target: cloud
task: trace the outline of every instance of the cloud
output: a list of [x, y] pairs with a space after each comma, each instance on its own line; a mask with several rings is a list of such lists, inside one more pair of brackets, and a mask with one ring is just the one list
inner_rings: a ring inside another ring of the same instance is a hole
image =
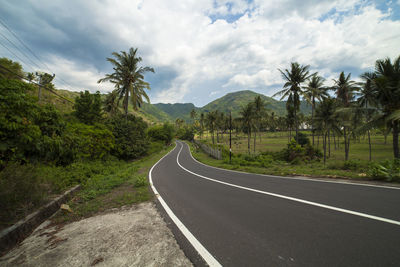
[[18, 33], [51, 67], [55, 73], [76, 88], [87, 88], [91, 90], [109, 91], [113, 87], [96, 83], [99, 78], [112, 71], [111, 66], [105, 59], [114, 51], [127, 50], [131, 47], [138, 47], [144, 65], [153, 67], [157, 73], [146, 75], [145, 79], [151, 82], [152, 89], [149, 93], [152, 102], [164, 102], [195, 101], [195, 105], [204, 105], [220, 94], [234, 90], [251, 89], [271, 96], [282, 86], [283, 81], [278, 70], [288, 68], [292, 61], [310, 65], [311, 71], [317, 71], [328, 80], [338, 75], [340, 71], [352, 71], [352, 78], [373, 67], [375, 59], [398, 56], [398, 45], [400, 41], [400, 21], [392, 16], [390, 10], [379, 8], [376, 3], [357, 0], [305, 0], [300, 3], [295, 0], [246, 1], [242, 0], [200, 1], [158, 0], [136, 1], [127, 0], [119, 1], [104, 0], [100, 2], [71, 0], [67, 2], [49, 1], [29, 1], [22, 9], [17, 2], [6, 2], [0, 13]]

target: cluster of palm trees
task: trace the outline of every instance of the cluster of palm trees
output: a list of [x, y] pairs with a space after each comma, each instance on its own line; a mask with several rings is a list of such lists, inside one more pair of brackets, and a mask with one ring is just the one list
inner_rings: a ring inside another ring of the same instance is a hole
[[[342, 136], [344, 141], [345, 161], [349, 159], [350, 140], [358, 135], [367, 132], [368, 134], [370, 159], [371, 161], [371, 147], [370, 130], [381, 126], [392, 130], [394, 158], [399, 158], [398, 136], [399, 132], [400, 106], [400, 56], [392, 62], [389, 58], [377, 60], [374, 71], [365, 73], [361, 75], [363, 82], [357, 83], [351, 79], [351, 74], [340, 73], [339, 78], [333, 80], [333, 86], [327, 87], [323, 85], [324, 79], [316, 73], [310, 74], [308, 65], [304, 66], [297, 63], [291, 63], [291, 69], [279, 70], [285, 80], [284, 89], [274, 95], [281, 95], [281, 99], [287, 99], [287, 108], [288, 116], [293, 118], [297, 138], [299, 125], [298, 116], [300, 98], [306, 99], [312, 106], [311, 124], [314, 146], [314, 133], [321, 134], [323, 138], [324, 154], [325, 159], [327, 146], [330, 150], [330, 136]], [[333, 91], [335, 96], [330, 96], [329, 91]]]
[[130, 99], [134, 110], [140, 108], [143, 102], [143, 98], [148, 102], [150, 102], [149, 98], [145, 90], [150, 90], [150, 84], [144, 81], [144, 74], [147, 72], [154, 72], [154, 68], [138, 66], [143, 59], [136, 54], [138, 49], [130, 48], [128, 52], [122, 51], [120, 53], [114, 52], [112, 54], [114, 58], [106, 58], [113, 66], [114, 73], [106, 74], [104, 78], [100, 79], [98, 83], [109, 81], [113, 84], [115, 89], [107, 95], [105, 102], [105, 111], [111, 114], [115, 114], [118, 110], [118, 107], [121, 100], [123, 109], [126, 115], [128, 114], [129, 99]]

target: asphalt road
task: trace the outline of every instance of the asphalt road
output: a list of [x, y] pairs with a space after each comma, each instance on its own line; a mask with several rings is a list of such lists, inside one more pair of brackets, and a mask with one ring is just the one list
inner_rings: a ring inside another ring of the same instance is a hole
[[153, 188], [170, 210], [183, 226], [193, 237], [207, 251], [201, 255], [209, 254], [214, 261], [205, 259], [212, 265], [235, 266], [400, 266], [400, 190], [395, 188], [368, 186], [353, 184], [325, 182], [305, 179], [299, 179], [240, 173], [218, 169], [201, 164], [192, 158], [187, 144], [178, 141], [175, 149], [155, 165], [150, 172]]

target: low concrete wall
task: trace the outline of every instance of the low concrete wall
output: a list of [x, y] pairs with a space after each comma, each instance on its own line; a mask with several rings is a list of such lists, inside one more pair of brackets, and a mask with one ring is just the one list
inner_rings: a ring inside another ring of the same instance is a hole
[[194, 143], [200, 147], [203, 151], [212, 157], [216, 159], [222, 160], [222, 154], [220, 150], [219, 149], [215, 149], [207, 145], [196, 140], [194, 140]]
[[80, 189], [80, 185], [77, 185], [46, 205], [41, 208], [35, 212], [29, 215], [12, 226], [9, 227], [0, 232], [0, 255], [4, 254], [7, 251], [17, 244], [25, 238], [39, 225], [53, 214], [60, 208], [61, 204], [66, 202], [71, 195], [71, 194]]

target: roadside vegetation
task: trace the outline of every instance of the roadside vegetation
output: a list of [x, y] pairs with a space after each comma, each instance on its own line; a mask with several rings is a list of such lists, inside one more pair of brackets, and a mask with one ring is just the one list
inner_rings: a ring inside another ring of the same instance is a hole
[[[148, 100], [145, 90], [150, 89], [150, 85], [144, 81], [143, 73], [154, 69], [140, 66], [141, 58], [137, 56], [137, 49], [130, 49], [129, 52], [113, 53], [114, 58], [106, 59], [114, 65], [114, 72], [98, 82], [109, 80], [115, 86], [114, 90], [105, 97], [98, 92], [93, 94], [88, 91], [81, 92], [75, 99], [70, 99], [56, 93], [52, 81], [55, 76], [45, 73], [25, 73], [20, 64], [5, 58], [0, 58], [0, 224], [0, 229], [11, 225], [67, 189], [78, 184], [82, 185], [82, 190], [71, 203], [75, 213], [69, 216], [76, 218], [88, 215], [105, 208], [148, 200], [151, 196], [148, 190], [147, 169], [167, 151], [175, 134], [174, 127], [168, 124], [150, 126], [141, 118], [129, 113], [128, 106], [138, 111], [144, 100]], [[116, 196], [109, 201], [101, 201], [112, 191]]]
[[[196, 153], [200, 160], [222, 167], [261, 173], [284, 175], [305, 175], [370, 179], [392, 182], [400, 182], [399, 126], [400, 116], [400, 56], [392, 62], [389, 58], [376, 60], [375, 70], [361, 75], [362, 82], [356, 82], [351, 79], [351, 74], [340, 73], [338, 78], [333, 80], [333, 86], [324, 86], [325, 80], [316, 73], [311, 73], [308, 66], [293, 62], [289, 69], [279, 70], [285, 82], [282, 90], [274, 95], [286, 100], [286, 116], [282, 117], [268, 111], [268, 103], [259, 97], [241, 107], [238, 117], [232, 118], [231, 114], [215, 110], [206, 113], [196, 114], [195, 109], [190, 115], [194, 121], [191, 126], [196, 132], [196, 139], [208, 145], [222, 149], [223, 160], [219, 161], [205, 158]], [[300, 101], [307, 101], [311, 107], [311, 116], [306, 116], [300, 112]], [[176, 126], [185, 127], [184, 123], [177, 118]], [[229, 161], [229, 141], [232, 149], [232, 157]], [[233, 137], [229, 140], [229, 132]]]

